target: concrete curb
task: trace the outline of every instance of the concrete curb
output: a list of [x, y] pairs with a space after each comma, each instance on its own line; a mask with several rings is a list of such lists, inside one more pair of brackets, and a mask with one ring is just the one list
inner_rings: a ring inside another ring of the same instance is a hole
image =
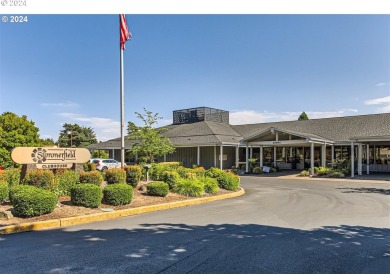
[[7, 227], [0, 228], [0, 234], [7, 234], [39, 230], [46, 229], [50, 229], [69, 226], [89, 223], [123, 217], [156, 211], [194, 205], [214, 201], [237, 197], [245, 194], [245, 190], [242, 188], [236, 192], [214, 196], [167, 203], [120, 210], [111, 212], [98, 213], [82, 216], [63, 218], [56, 219], [37, 222], [6, 226]]
[[386, 180], [370, 180], [364, 179], [344, 178], [337, 178], [317, 177], [301, 176], [293, 175], [289, 175], [287, 176], [282, 176], [278, 177], [279, 179], [306, 180], [314, 180], [312, 181], [319, 180], [326, 181], [345, 182], [365, 183], [373, 183], [390, 184], [390, 181]]

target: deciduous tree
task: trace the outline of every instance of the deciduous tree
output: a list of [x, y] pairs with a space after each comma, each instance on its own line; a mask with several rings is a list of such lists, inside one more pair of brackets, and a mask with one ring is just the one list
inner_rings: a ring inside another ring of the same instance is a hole
[[169, 139], [163, 136], [162, 133], [168, 129], [164, 127], [153, 128], [162, 117], [158, 117], [158, 113], [154, 114], [144, 108], [144, 114], [136, 112], [137, 116], [144, 124], [144, 126], [137, 126], [132, 122], [128, 122], [128, 138], [134, 142], [134, 143], [130, 151], [133, 155], [138, 154], [138, 157], [143, 161], [149, 163], [153, 163], [156, 157], [161, 157], [165, 154], [169, 154], [174, 153], [175, 149]]
[[35, 126], [34, 122], [28, 119], [26, 115], [21, 116], [21, 117], [14, 113], [10, 112], [4, 112], [0, 117], [0, 166], [6, 168], [19, 166], [11, 160], [10, 154], [12, 149], [16, 147], [27, 147], [32, 146], [32, 147], [41, 145], [41, 141], [38, 134], [39, 128]]

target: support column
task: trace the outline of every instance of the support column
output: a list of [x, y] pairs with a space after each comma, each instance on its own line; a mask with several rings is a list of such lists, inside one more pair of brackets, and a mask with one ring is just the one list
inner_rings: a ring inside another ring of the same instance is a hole
[[112, 159], [115, 159], [115, 149], [112, 149]]
[[351, 159], [351, 177], [354, 178], [354, 144], [355, 143], [351, 142], [351, 157], [350, 155]]
[[366, 172], [368, 176], [369, 174], [369, 169], [370, 161], [369, 148], [369, 144], [367, 144], [366, 147], [367, 151], [366, 149], [367, 165]]
[[261, 168], [262, 166], [263, 168], [263, 146], [260, 146], [260, 164], [259, 162]]
[[254, 158], [253, 157], [253, 148], [251, 145], [250, 150], [250, 159]]
[[164, 154], [164, 162], [166, 162], [167, 161], [166, 156], [168, 155]]
[[310, 150], [310, 165], [311, 167], [310, 172], [310, 176], [314, 176], [314, 143], [309, 144], [311, 145]]
[[358, 147], [358, 175], [362, 175], [362, 155], [363, 153], [362, 144], [359, 144]]
[[331, 156], [332, 168], [333, 170], [334, 164], [334, 145], [332, 145], [331, 150]]
[[248, 158], [249, 160], [248, 156], [249, 152], [248, 147], [248, 145], [246, 145], [246, 171], [248, 174], [249, 170], [249, 163]]
[[322, 144], [321, 151], [321, 166], [326, 167], [326, 144], [324, 144], [323, 146]]
[[138, 153], [136, 153], [135, 156], [135, 160], [137, 163], [138, 159]]
[[236, 158], [235, 165], [238, 170], [239, 164], [239, 146], [236, 146], [236, 153], [235, 154]]
[[216, 147], [215, 145], [214, 147], [214, 167], [217, 167], [217, 159], [215, 158], [217, 158], [216, 154], [217, 156]]
[[197, 166], [200, 166], [200, 148], [198, 145], [197, 150]]
[[223, 147], [221, 144], [220, 149], [220, 169], [223, 170]]
[[276, 147], [274, 147], [274, 166], [276, 169], [276, 163], [277, 165], [276, 158]]

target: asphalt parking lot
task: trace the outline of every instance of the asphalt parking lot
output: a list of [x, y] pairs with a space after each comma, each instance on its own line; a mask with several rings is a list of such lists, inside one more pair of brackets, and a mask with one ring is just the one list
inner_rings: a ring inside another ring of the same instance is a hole
[[236, 198], [188, 207], [156, 212], [113, 220], [55, 230], [0, 236], [0, 268], [3, 273], [21, 273], [44, 272], [65, 273], [72, 272], [89, 273], [93, 272], [104, 273], [307, 273], [390, 273], [390, 183], [373, 181], [319, 180], [292, 180], [274, 177], [247, 177], [242, 177], [242, 185], [246, 190], [246, 195]]

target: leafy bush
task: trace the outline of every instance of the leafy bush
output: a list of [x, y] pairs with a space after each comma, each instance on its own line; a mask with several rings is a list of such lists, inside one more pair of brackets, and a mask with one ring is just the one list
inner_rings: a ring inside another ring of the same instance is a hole
[[132, 186], [132, 187], [136, 187], [141, 179], [142, 174], [142, 170], [140, 166], [136, 165], [132, 166], [126, 166], [124, 169], [126, 173], [126, 183]]
[[126, 183], [126, 173], [123, 169], [119, 168], [114, 168], [106, 171], [105, 176], [107, 183], [110, 184]]
[[194, 173], [195, 174], [197, 178], [201, 178], [205, 176], [205, 174], [206, 170], [202, 167], [197, 167], [192, 169], [192, 173]]
[[147, 184], [147, 193], [148, 195], [165, 197], [167, 196], [169, 191], [169, 187], [167, 183], [161, 182], [152, 182]]
[[12, 194], [12, 202], [16, 215], [22, 217], [30, 217], [37, 216], [53, 212], [56, 206], [57, 202], [57, 196], [49, 191], [32, 186], [25, 185], [14, 188]]
[[159, 165], [165, 168], [170, 170], [174, 170], [180, 167], [181, 165], [182, 167], [182, 163], [180, 162], [164, 162], [156, 164]]
[[190, 179], [196, 179], [197, 177], [197, 176], [193, 169], [183, 167], [179, 167], [177, 170], [177, 172], [181, 178]]
[[100, 187], [103, 181], [103, 177], [101, 173], [98, 171], [92, 171], [90, 172], [81, 172], [80, 175], [80, 183], [83, 184], [93, 184]]
[[278, 172], [277, 168], [271, 167], [270, 169], [270, 173], [277, 173]]
[[60, 195], [65, 195], [69, 196], [71, 188], [75, 186], [79, 181], [80, 180], [80, 176], [78, 172], [71, 170], [65, 170], [63, 171], [58, 173], [57, 172], [55, 176], [58, 183], [59, 191]]
[[8, 184], [4, 181], [0, 181], [0, 204], [5, 201], [9, 199], [9, 189]]
[[165, 171], [163, 174], [163, 181], [168, 184], [170, 190], [171, 189], [172, 189], [176, 183], [180, 178], [179, 174], [175, 171]]
[[118, 184], [115, 184], [106, 186], [103, 191], [103, 200], [105, 204], [114, 205], [123, 205], [130, 204], [132, 200], [133, 196], [133, 190], [132, 186], [122, 183]]
[[209, 169], [205, 172], [205, 176], [212, 178], [217, 178], [221, 176], [222, 174], [223, 176], [224, 171], [218, 168], [213, 167]]
[[93, 163], [86, 162], [88, 163], [83, 163], [84, 172], [85, 171], [87, 172], [94, 171], [96, 170], [96, 165]]
[[174, 192], [181, 195], [194, 197], [198, 197], [202, 195], [204, 191], [204, 185], [200, 182], [198, 180], [188, 179], [180, 179], [175, 185], [173, 188], [173, 192]]
[[220, 187], [227, 190], [235, 190], [239, 187], [240, 183], [240, 179], [239, 176], [235, 175], [232, 173], [227, 173], [225, 172], [218, 178], [217, 179], [219, 186]]
[[15, 168], [13, 169], [0, 170], [0, 181], [4, 181], [8, 183], [9, 188], [11, 188], [19, 185], [20, 181], [20, 169]]
[[205, 177], [198, 180], [202, 183], [203, 183], [205, 193], [214, 194], [218, 193], [219, 189], [218, 182], [215, 178]]
[[306, 170], [304, 170], [300, 172], [299, 176], [303, 176], [301, 177], [306, 176], [310, 176], [310, 172]]
[[263, 169], [260, 167], [254, 167], [253, 169], [253, 173], [256, 174], [262, 174], [263, 173]]
[[58, 183], [52, 171], [51, 170], [43, 169], [34, 169], [36, 170], [31, 170], [27, 172], [25, 177], [24, 180], [24, 184], [30, 185], [33, 186], [50, 191], [54, 193], [58, 193]]
[[71, 200], [72, 204], [91, 208], [95, 208], [99, 206], [101, 204], [102, 196], [102, 191], [100, 187], [94, 184], [90, 184], [85, 183], [77, 185], [71, 189]]
[[319, 167], [317, 172], [318, 176], [325, 176], [329, 174], [332, 170], [331, 168], [323, 167]]
[[343, 172], [339, 171], [331, 171], [328, 175], [329, 177], [336, 178], [344, 178], [345, 176]]

